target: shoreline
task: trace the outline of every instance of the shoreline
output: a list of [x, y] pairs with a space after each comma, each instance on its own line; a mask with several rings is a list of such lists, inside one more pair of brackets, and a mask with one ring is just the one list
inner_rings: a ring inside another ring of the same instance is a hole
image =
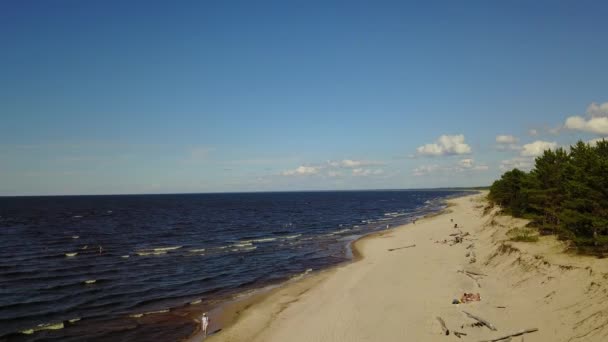
[[[353, 260], [290, 283], [281, 285], [235, 308], [231, 319], [220, 333], [209, 336], [205, 341], [399, 341], [403, 340], [444, 341], [446, 337], [437, 317], [441, 317], [449, 329], [465, 333], [464, 341], [492, 339], [527, 329], [539, 329], [524, 336], [526, 341], [604, 341], [608, 333], [608, 263], [604, 260], [564, 253], [565, 245], [553, 237], [542, 237], [538, 243], [514, 242], [506, 234], [514, 228], [523, 227], [528, 221], [499, 215], [498, 210], [486, 207], [483, 192], [447, 200], [452, 204], [439, 213], [410, 224], [366, 235], [353, 242]], [[497, 331], [470, 325], [476, 321], [465, 315], [464, 310], [496, 325]], [[451, 302], [464, 293], [480, 293], [481, 301], [455, 305]], [[186, 341], [203, 341], [202, 336], [195, 334]], [[454, 235], [463, 236], [461, 243], [453, 243]], [[454, 230], [451, 218], [461, 227]], [[415, 248], [399, 249], [415, 243]]]
[[[241, 298], [234, 298], [212, 308], [208, 311], [214, 319], [210, 327], [210, 332], [206, 340], [203, 336], [199, 324], [193, 334], [182, 340], [189, 342], [212, 341], [220, 339], [224, 330], [233, 327], [247, 310], [262, 304], [271, 297], [282, 291], [291, 295], [305, 293], [329, 277], [338, 269], [360, 261], [365, 257], [362, 251], [362, 246], [368, 239], [381, 238], [395, 230], [405, 228], [413, 224], [411, 223], [403, 224], [381, 231], [377, 231], [366, 234], [355, 239], [348, 244], [352, 258], [339, 264], [323, 269], [314, 271], [309, 274], [300, 275], [301, 279], [289, 279], [276, 284], [266, 286], [252, 291]], [[414, 219], [418, 222], [430, 218], [450, 213], [451, 201], [455, 198], [467, 197], [480, 192], [472, 189], [473, 194], [466, 194], [441, 200], [446, 205], [439, 210]]]

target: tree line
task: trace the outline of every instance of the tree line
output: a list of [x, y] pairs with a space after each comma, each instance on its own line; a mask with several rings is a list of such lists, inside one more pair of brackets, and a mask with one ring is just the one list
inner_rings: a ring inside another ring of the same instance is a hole
[[536, 158], [534, 167], [529, 173], [516, 169], [504, 173], [499, 180], [495, 181], [490, 188], [489, 198], [492, 202], [501, 206], [505, 212], [516, 217], [523, 217], [531, 220], [530, 226], [537, 228], [541, 235], [556, 234], [562, 239], [572, 241], [577, 248], [584, 252], [608, 252], [608, 140], [601, 140], [593, 146], [580, 141], [567, 151], [561, 147], [555, 150], [545, 150], [542, 155]]

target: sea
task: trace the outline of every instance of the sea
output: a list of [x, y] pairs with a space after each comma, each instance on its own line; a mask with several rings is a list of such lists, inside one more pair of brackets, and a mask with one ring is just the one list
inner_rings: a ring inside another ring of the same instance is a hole
[[258, 193], [131, 195], [18, 197], [0, 197], [0, 341], [179, 341], [193, 333], [198, 327], [185, 312], [214, 308], [244, 293], [299, 277], [349, 261], [352, 257], [350, 243], [363, 235], [397, 226], [443, 209], [447, 198], [464, 195], [463, 191], [413, 190], [377, 191], [276, 192]]

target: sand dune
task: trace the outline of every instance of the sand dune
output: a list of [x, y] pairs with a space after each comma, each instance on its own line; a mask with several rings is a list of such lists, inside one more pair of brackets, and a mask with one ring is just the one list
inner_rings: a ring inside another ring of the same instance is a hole
[[[537, 332], [524, 335], [526, 341], [608, 341], [608, 294], [608, 261], [564, 254], [564, 245], [552, 238], [544, 237], [537, 243], [510, 242], [506, 235], [507, 230], [523, 225], [526, 221], [496, 215], [497, 209], [484, 211], [484, 194], [454, 199], [447, 213], [417, 221], [416, 225], [408, 225], [365, 238], [355, 244], [362, 257], [357, 261], [278, 288], [238, 313], [237, 320], [206, 341], [436, 341], [459, 340], [452, 333], [445, 337], [437, 317], [441, 316], [449, 329], [465, 333], [461, 341], [488, 340], [530, 328], [539, 328]], [[463, 310], [486, 319], [496, 326], [497, 332], [483, 327], [470, 327], [476, 321], [464, 315]], [[465, 292], [480, 293], [481, 301], [464, 304], [451, 304]], [[450, 246], [454, 234], [460, 231], [466, 235], [461, 243]], [[417, 246], [409, 248], [388, 250], [413, 244]], [[465, 274], [464, 270], [486, 275]], [[202, 340], [199, 334], [191, 340]], [[461, 230], [452, 227], [457, 222]]]

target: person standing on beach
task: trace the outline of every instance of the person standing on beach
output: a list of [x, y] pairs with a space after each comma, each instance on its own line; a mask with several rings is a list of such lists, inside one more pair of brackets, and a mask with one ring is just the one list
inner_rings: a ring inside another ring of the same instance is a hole
[[201, 319], [202, 330], [205, 337], [207, 336], [207, 331], [209, 323], [209, 319], [207, 315], [207, 313], [203, 313], [203, 315]]

